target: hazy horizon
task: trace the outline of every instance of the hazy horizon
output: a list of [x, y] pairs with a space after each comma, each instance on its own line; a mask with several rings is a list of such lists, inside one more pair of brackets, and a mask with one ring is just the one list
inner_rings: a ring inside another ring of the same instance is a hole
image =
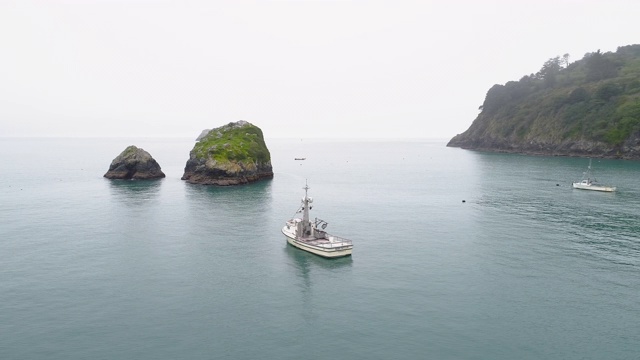
[[581, 59], [586, 53], [616, 51], [616, 47], [638, 43], [636, 21], [640, 3], [618, 0], [608, 2], [565, 0], [551, 2], [537, 1], [432, 2], [416, 1], [281, 0], [265, 1], [157, 1], [75, 0], [31, 1], [5, 1], [0, 4], [0, 77], [0, 137], [197, 137], [203, 129], [218, 127], [233, 121], [246, 120], [261, 128], [266, 138], [448, 139], [466, 130], [474, 120], [489, 88], [538, 71], [547, 59], [569, 53], [571, 62]]
[[[94, 136], [76, 135], [17, 135], [13, 136], [0, 136], [0, 139], [91, 139], [109, 139], [122, 140], [126, 139], [139, 140], [143, 140], [147, 139], [152, 140], [158, 139], [179, 140], [187, 140], [196, 142], [197, 136], [179, 135], [141, 135], [137, 136], [117, 135]], [[264, 137], [265, 141], [274, 140], [317, 141], [331, 140], [329, 141], [362, 141], [366, 142], [371, 141], [429, 141], [448, 142], [451, 138], [439, 137], [349, 137], [345, 136], [341, 137], [337, 136], [305, 137], [283, 136], [265, 136]]]

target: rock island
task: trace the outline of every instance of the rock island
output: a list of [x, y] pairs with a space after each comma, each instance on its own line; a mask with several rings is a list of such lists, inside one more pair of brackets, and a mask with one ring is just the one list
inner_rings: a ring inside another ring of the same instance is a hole
[[164, 178], [165, 174], [161, 171], [161, 167], [151, 155], [146, 151], [135, 146], [129, 146], [112, 161], [108, 171], [103, 176], [110, 179], [153, 179]]
[[224, 186], [245, 184], [264, 179], [272, 179], [273, 175], [270, 154], [264, 140], [262, 130], [256, 126], [246, 121], [240, 120], [208, 131], [204, 136], [199, 136], [196, 144], [190, 152], [190, 157], [186, 164], [182, 179], [194, 184], [217, 185]]

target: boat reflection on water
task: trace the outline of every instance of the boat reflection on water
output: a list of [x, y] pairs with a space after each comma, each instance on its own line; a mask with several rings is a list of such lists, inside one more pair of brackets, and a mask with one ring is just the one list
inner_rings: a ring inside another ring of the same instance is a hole
[[345, 257], [330, 259], [319, 257], [311, 253], [305, 252], [286, 244], [282, 249], [286, 252], [289, 259], [288, 266], [292, 267], [298, 283], [297, 285], [300, 289], [301, 302], [305, 305], [303, 315], [305, 317], [313, 317], [313, 304], [317, 299], [318, 293], [314, 297], [313, 284], [329, 273], [345, 272], [349, 272], [353, 262], [352, 257]]

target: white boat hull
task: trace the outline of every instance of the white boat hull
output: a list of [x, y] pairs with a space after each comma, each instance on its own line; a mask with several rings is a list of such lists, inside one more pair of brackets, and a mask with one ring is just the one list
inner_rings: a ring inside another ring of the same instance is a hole
[[604, 192], [612, 192], [616, 191], [616, 187], [602, 185], [598, 185], [592, 178], [591, 171], [591, 159], [589, 159], [589, 164], [586, 172], [583, 173], [583, 177], [581, 182], [572, 182], [573, 188], [577, 189], [597, 191]]
[[293, 246], [302, 250], [327, 258], [337, 258], [351, 255], [353, 247], [352, 245], [342, 245], [340, 242], [332, 243], [328, 246], [317, 246], [309, 243], [309, 242], [299, 239], [292, 233], [286, 230], [286, 226], [281, 230], [285, 236], [288, 243]]
[[612, 192], [616, 191], [616, 187], [605, 186], [590, 184], [585, 184], [581, 182], [577, 183], [573, 183], [573, 188], [578, 189], [597, 191], [606, 192]]

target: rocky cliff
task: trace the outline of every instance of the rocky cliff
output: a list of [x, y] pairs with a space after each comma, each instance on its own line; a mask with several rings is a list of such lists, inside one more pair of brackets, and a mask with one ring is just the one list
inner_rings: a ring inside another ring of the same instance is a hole
[[548, 134], [530, 135], [525, 138], [498, 136], [487, 131], [482, 131], [474, 134], [472, 127], [467, 132], [455, 136], [448, 142], [447, 146], [474, 150], [537, 155], [586, 157], [630, 159], [640, 159], [640, 132], [636, 132], [624, 140], [622, 144], [614, 145], [604, 141], [586, 138], [561, 138], [553, 131]]
[[132, 145], [128, 147], [113, 160], [108, 171], [103, 176], [110, 179], [153, 179], [164, 178], [165, 174], [161, 170], [160, 166], [147, 151]]
[[182, 179], [195, 184], [218, 185], [222, 186], [243, 184], [264, 179], [272, 179], [273, 175], [270, 153], [265, 143], [261, 129], [247, 121], [238, 121], [210, 130], [205, 136], [201, 136], [190, 153]]
[[586, 54], [583, 59], [570, 63], [568, 54], [550, 59], [545, 63], [538, 73], [525, 76], [518, 81], [510, 81], [503, 85], [495, 85], [488, 91], [480, 113], [468, 130], [452, 138], [447, 146], [470, 149], [533, 154], [640, 159], [640, 44], [618, 47], [616, 52], [603, 53], [599, 51]]

